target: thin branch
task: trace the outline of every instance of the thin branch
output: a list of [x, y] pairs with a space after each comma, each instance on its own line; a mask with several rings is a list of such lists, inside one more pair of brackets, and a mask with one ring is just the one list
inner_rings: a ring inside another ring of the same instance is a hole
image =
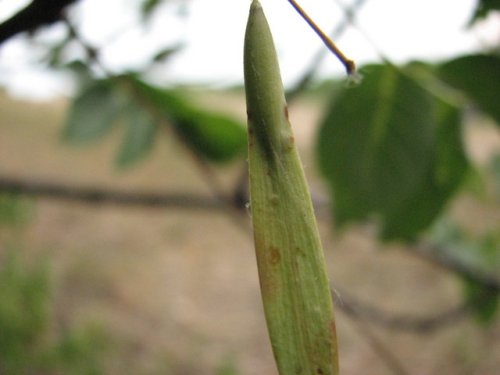
[[[208, 197], [186, 194], [141, 194], [133, 192], [129, 193], [99, 188], [91, 188], [71, 187], [59, 184], [50, 183], [0, 176], [0, 191], [17, 194], [93, 203], [107, 203], [153, 207], [166, 207], [219, 210], [225, 210], [230, 209], [241, 218], [241, 214], [245, 209], [244, 205], [247, 201], [238, 194], [230, 194], [214, 197]], [[423, 245], [408, 248], [411, 254], [417, 255], [423, 258], [433, 265], [437, 265], [447, 270], [466, 277], [486, 287], [496, 291], [500, 290], [500, 281], [495, 276], [466, 264], [443, 250], [439, 250], [431, 245]], [[323, 200], [313, 198], [313, 203], [318, 217], [322, 217], [322, 213], [327, 213], [329, 204]], [[424, 321], [417, 323], [392, 323], [396, 326], [423, 326], [414, 330], [432, 330], [435, 323]], [[454, 314], [450, 310], [450, 315]]]
[[352, 310], [347, 315], [351, 320], [355, 328], [362, 337], [365, 338], [372, 349], [394, 375], [409, 375], [409, 373], [406, 369], [403, 364], [393, 353], [394, 351], [388, 348], [386, 344], [380, 339], [377, 336], [372, 330], [363, 317], [356, 310]]
[[[198, 194], [176, 193], [169, 194], [129, 192], [99, 188], [85, 188], [45, 182], [4, 177], [0, 177], [0, 192], [37, 197], [85, 203], [86, 204], [133, 206], [153, 208], [188, 209], [227, 212], [233, 210], [245, 211], [244, 204], [233, 202], [232, 197], [222, 200]], [[341, 292], [332, 293], [337, 308], [348, 316], [355, 317], [361, 317], [369, 322], [391, 330], [406, 331], [424, 334], [434, 332], [439, 329], [445, 328], [470, 315], [470, 307], [466, 304], [452, 308], [446, 311], [425, 316], [411, 316], [403, 314], [393, 314], [361, 301], [342, 290]]]
[[430, 244], [422, 243], [407, 249], [411, 252], [411, 254], [418, 256], [434, 265], [437, 265], [446, 270], [451, 271], [478, 283], [489, 289], [496, 291], [500, 291], [500, 279], [490, 274], [479, 268], [461, 261], [459, 258], [454, 257], [449, 254], [449, 250], [441, 246]]
[[[321, 63], [326, 56], [328, 51], [324, 48], [320, 48], [313, 56], [308, 67], [303, 74], [302, 77], [295, 86], [287, 92], [287, 100], [290, 102], [311, 83]], [[345, 31], [355, 18], [356, 14], [366, 2], [366, 0], [356, 0], [350, 7], [345, 9], [345, 17], [330, 34], [331, 39], [338, 39]]]
[[63, 12], [66, 7], [78, 1], [79, 0], [54, 0], [50, 1], [42, 0], [33, 0], [32, 2], [1, 24], [0, 25], [0, 45], [12, 37], [23, 32], [32, 32], [41, 27], [60, 21], [63, 16]]
[[328, 49], [335, 55], [344, 66], [348, 75], [354, 74], [356, 69], [355, 62], [345, 56], [345, 55], [335, 44], [329, 37], [328, 35], [323, 32], [301, 7], [295, 0], [288, 0], [289, 2], [320, 38]]
[[192, 209], [215, 210], [223, 211], [227, 209], [227, 204], [219, 200], [201, 195], [183, 193], [175, 194], [162, 194], [129, 192], [97, 188], [90, 188], [74, 187], [65, 185], [35, 181], [28, 181], [20, 179], [0, 177], [0, 192], [5, 192], [13, 194], [24, 195], [61, 200], [80, 202], [88, 204], [108, 204], [138, 206], [157, 208], [171, 208]]
[[469, 316], [471, 311], [467, 303], [449, 309], [445, 311], [425, 316], [413, 316], [405, 314], [393, 314], [376, 307], [363, 302], [343, 292], [338, 292], [338, 288], [334, 288], [337, 292], [331, 294], [336, 302], [335, 306], [344, 313], [349, 316], [356, 317], [361, 317], [365, 319], [369, 322], [387, 329], [398, 331], [408, 331], [420, 334], [432, 333], [439, 329], [445, 328]]

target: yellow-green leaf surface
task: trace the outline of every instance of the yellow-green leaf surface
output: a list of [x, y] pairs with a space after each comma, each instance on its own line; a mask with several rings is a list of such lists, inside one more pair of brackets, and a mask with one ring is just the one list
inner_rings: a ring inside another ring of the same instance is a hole
[[248, 119], [249, 166], [252, 218], [259, 275], [264, 308], [270, 337], [279, 372], [284, 375], [338, 374], [337, 346], [332, 304], [321, 244], [308, 189], [290, 126], [276, 54], [271, 34], [261, 6], [258, 1], [254, 0], [251, 6], [245, 39], [244, 64]]

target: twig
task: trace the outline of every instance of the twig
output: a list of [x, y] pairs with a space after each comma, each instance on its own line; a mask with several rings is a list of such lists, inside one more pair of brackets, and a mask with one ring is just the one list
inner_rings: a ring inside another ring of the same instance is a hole
[[495, 291], [500, 291], [500, 279], [472, 265], [462, 262], [458, 258], [450, 256], [449, 251], [441, 246], [430, 244], [422, 243], [418, 245], [408, 248], [409, 252], [429, 262], [434, 265], [437, 265], [444, 269], [461, 275], [484, 286], [485, 287]]
[[[295, 86], [287, 92], [286, 96], [289, 103], [310, 84], [323, 59], [327, 56], [327, 50], [324, 48], [320, 48], [313, 56], [308, 67], [303, 74], [301, 78]], [[365, 4], [366, 0], [356, 0], [349, 8], [345, 9], [345, 17], [330, 34], [330, 39], [338, 39], [343, 34], [347, 27], [354, 19], [355, 15], [364, 4]]]
[[316, 24], [300, 6], [295, 0], [288, 0], [289, 2], [320, 38], [328, 49], [337, 57], [344, 66], [348, 75], [351, 75], [355, 73], [356, 67], [354, 61], [346, 57], [345, 55], [335, 44]]
[[343, 291], [339, 293], [336, 287], [337, 293], [332, 293], [337, 308], [347, 315], [351, 316], [362, 317], [369, 322], [391, 330], [400, 331], [409, 331], [420, 334], [431, 333], [455, 323], [459, 320], [467, 317], [470, 312], [469, 306], [465, 303], [445, 311], [426, 316], [422, 316], [398, 315], [389, 313], [378, 308], [363, 302], [349, 295]]
[[23, 32], [32, 32], [40, 27], [54, 23], [62, 19], [64, 9], [68, 6], [78, 1], [79, 0], [54, 0], [50, 1], [42, 0], [33, 0], [32, 2], [1, 24], [0, 25], [0, 45], [12, 37]]
[[74, 187], [65, 185], [35, 181], [28, 181], [19, 179], [0, 177], [0, 192], [4, 192], [15, 194], [32, 196], [62, 200], [81, 202], [88, 204], [111, 204], [120, 205], [141, 206], [153, 208], [177, 208], [186, 209], [223, 210], [227, 209], [227, 205], [222, 201], [205, 196], [185, 193], [173, 194], [162, 194], [129, 192], [97, 188], [90, 188]]
[[[390, 370], [396, 375], [409, 375], [409, 373], [399, 359], [394, 355], [392, 350], [388, 349], [386, 345], [376, 336], [365, 320], [355, 309], [351, 309], [347, 316], [351, 318], [352, 323], [360, 335], [364, 337], [368, 342], [371, 348]], [[338, 306], [342, 306], [342, 301], [336, 305]]]

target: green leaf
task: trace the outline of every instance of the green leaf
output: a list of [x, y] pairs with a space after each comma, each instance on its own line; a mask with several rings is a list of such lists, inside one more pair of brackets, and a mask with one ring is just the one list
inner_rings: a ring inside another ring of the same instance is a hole
[[164, 48], [160, 50], [153, 56], [152, 60], [155, 64], [156, 63], [164, 62], [169, 59], [175, 54], [181, 50], [182, 46], [183, 45], [174, 45], [176, 46], [171, 46]]
[[157, 128], [157, 124], [150, 114], [139, 107], [132, 106], [127, 113], [125, 125], [126, 130], [124, 138], [116, 160], [117, 167], [124, 168], [129, 167], [133, 165], [144, 158], [152, 149], [154, 142]]
[[215, 162], [225, 162], [243, 153], [246, 149], [246, 132], [244, 126], [239, 122], [223, 114], [206, 110], [196, 107], [174, 90], [165, 90], [155, 87], [137, 79], [133, 79], [134, 84], [138, 93], [146, 99], [174, 128], [179, 137], [193, 150], [201, 156]]
[[498, 126], [500, 126], [500, 57], [493, 55], [470, 55], [460, 57], [442, 64], [437, 71], [440, 78], [450, 85], [462, 91], [482, 110], [496, 121]]
[[460, 116], [456, 108], [431, 94], [406, 73], [390, 65], [369, 66], [364, 71], [365, 78], [362, 84], [353, 88], [347, 88], [335, 97], [321, 126], [317, 145], [320, 168], [330, 186], [333, 197], [335, 218], [339, 226], [357, 220], [363, 220], [373, 215], [380, 220], [382, 237], [386, 239], [411, 239], [433, 222], [460, 182], [467, 168], [460, 132]]
[[120, 101], [114, 92], [112, 82], [108, 80], [100, 80], [92, 83], [84, 88], [74, 100], [69, 110], [63, 132], [63, 138], [69, 142], [78, 143], [85, 143], [99, 139], [108, 133], [112, 128], [116, 120], [122, 106]]
[[469, 25], [471, 25], [476, 22], [483, 19], [492, 11], [500, 11], [500, 0], [479, 0], [474, 13], [470, 22], [469, 21]]
[[164, 0], [144, 0], [141, 5], [141, 15], [143, 20], [145, 21], [149, 20], [156, 9], [162, 4]]
[[196, 109], [193, 108], [185, 113], [171, 118], [177, 132], [185, 141], [194, 150], [211, 161], [220, 162], [227, 161], [238, 155], [241, 155], [246, 148], [246, 138], [243, 127], [236, 121], [224, 115]]
[[464, 279], [464, 296], [469, 305], [472, 309], [475, 317], [479, 323], [486, 325], [493, 322], [494, 319], [498, 310], [498, 306], [500, 298], [500, 292], [496, 289], [492, 287], [488, 287], [468, 279]]

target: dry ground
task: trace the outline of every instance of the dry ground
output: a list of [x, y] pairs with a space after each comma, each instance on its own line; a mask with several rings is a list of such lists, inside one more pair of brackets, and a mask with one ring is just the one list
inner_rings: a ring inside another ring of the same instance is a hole
[[[217, 374], [217, 368], [230, 361], [241, 375], [276, 375], [263, 318], [253, 249], [249, 233], [234, 224], [234, 220], [225, 213], [176, 209], [155, 209], [109, 206], [94, 206], [48, 199], [38, 199], [33, 222], [22, 232], [20, 241], [28, 254], [50, 254], [53, 260], [57, 317], [67, 322], [99, 321], [116, 341], [116, 348], [108, 355], [107, 374], [149, 374], [199, 375]], [[157, 143], [153, 155], [140, 166], [128, 172], [113, 170], [112, 162], [118, 143], [117, 133], [96, 145], [79, 148], [61, 144], [59, 133], [66, 103], [27, 104], [2, 97], [0, 101], [0, 175], [63, 183], [68, 185], [111, 187], [128, 191], [191, 192], [210, 194], [205, 183], [183, 148], [164, 135]], [[460, 284], [455, 277], [402, 251], [395, 245], [382, 248], [368, 228], [355, 228], [342, 234], [332, 235], [329, 222], [323, 221], [321, 225], [331, 278], [339, 288], [393, 313], [428, 314], [445, 310], [459, 303], [461, 296]], [[370, 329], [411, 375], [471, 374], [482, 375], [500, 375], [500, 322], [484, 330], [468, 319], [432, 334], [421, 335], [389, 331], [369, 325]], [[338, 310], [337, 318], [342, 375], [372, 375], [393, 374], [368, 337], [366, 329]], [[321, 185], [314, 170], [310, 150], [319, 105], [304, 100], [290, 110], [296, 130], [313, 190], [321, 194]], [[450, 208], [455, 215], [476, 230], [499, 223], [499, 210], [466, 197]], [[472, 152], [482, 163], [488, 154], [485, 150], [497, 148], [500, 142], [489, 127], [470, 135]], [[244, 111], [242, 97], [218, 94], [202, 96], [200, 100], [209, 106], [220, 106], [242, 118]], [[241, 166], [231, 165], [218, 172], [226, 183], [230, 183]], [[4, 250], [12, 239], [4, 234], [0, 238], [0, 251]]]

